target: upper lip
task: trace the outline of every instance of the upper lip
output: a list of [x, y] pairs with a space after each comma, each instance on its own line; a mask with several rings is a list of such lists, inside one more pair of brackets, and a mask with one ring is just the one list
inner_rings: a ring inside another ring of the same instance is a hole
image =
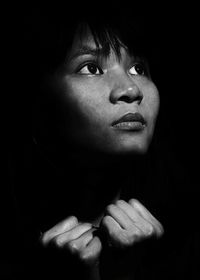
[[143, 116], [139, 113], [137, 112], [135, 113], [128, 113], [123, 116], [117, 120], [112, 123], [112, 126], [114, 126], [119, 123], [126, 122], [140, 122], [144, 125], [145, 124], [145, 120]]

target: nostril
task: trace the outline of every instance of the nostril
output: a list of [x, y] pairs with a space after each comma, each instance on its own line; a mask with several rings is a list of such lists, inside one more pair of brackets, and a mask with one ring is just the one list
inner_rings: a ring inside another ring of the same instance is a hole
[[132, 102], [132, 98], [131, 100], [130, 96], [126, 95], [123, 95], [117, 100], [120, 101], [128, 103], [131, 103]]
[[139, 88], [137, 86], [131, 87], [127, 88], [129, 89], [124, 89], [119, 86], [118, 87], [111, 90], [109, 97], [111, 103], [115, 104], [119, 102], [123, 102], [128, 103], [136, 102], [139, 104], [140, 104], [143, 98], [143, 95]]

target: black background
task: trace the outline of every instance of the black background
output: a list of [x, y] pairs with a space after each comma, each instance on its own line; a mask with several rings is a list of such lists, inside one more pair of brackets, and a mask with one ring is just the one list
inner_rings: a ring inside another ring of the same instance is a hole
[[[158, 5], [152, 3], [148, 6], [144, 3], [138, 8], [133, 1], [123, 1], [123, 5], [126, 5], [128, 10], [133, 9], [133, 21], [135, 13], [144, 13], [148, 14], [150, 27], [155, 29], [153, 31], [159, 47], [159, 62], [157, 72], [157, 78], [156, 83], [160, 91], [161, 101], [161, 107], [158, 125], [164, 141], [168, 142], [171, 148], [180, 162], [185, 168], [186, 172], [190, 173], [191, 183], [196, 185], [195, 190], [198, 194], [198, 179], [200, 149], [199, 148], [199, 93], [200, 89], [199, 62], [199, 21], [198, 8], [191, 3], [187, 4], [175, 5], [169, 2]], [[6, 152], [6, 157], [3, 161], [5, 168], [4, 175], [6, 184], [9, 184], [8, 165], [8, 157], [14, 152], [17, 156], [17, 160], [23, 160], [24, 154], [24, 146], [31, 135], [31, 98], [29, 94], [29, 89], [32, 85], [27, 84], [24, 73], [28, 73], [29, 69], [24, 69], [24, 54], [24, 31], [26, 28], [23, 18], [33, 6], [29, 5], [17, 5], [3, 9], [3, 18], [4, 24], [2, 25], [5, 36], [2, 41], [4, 49], [2, 52], [2, 62], [5, 58], [5, 66], [1, 66], [5, 76], [3, 83], [1, 97], [1, 107], [3, 114], [3, 141], [2, 152]], [[122, 4], [120, 1], [117, 3], [110, 1], [109, 5], [101, 2], [105, 9], [110, 8], [111, 12], [111, 17], [114, 16], [116, 7], [121, 8]], [[70, 6], [73, 22], [73, 16], [77, 16], [77, 11], [81, 12], [81, 5]], [[2, 191], [6, 188], [3, 183]], [[90, 3], [87, 8], [90, 9]]]
[[[199, 95], [200, 87], [199, 64], [199, 23], [198, 8], [190, 4], [175, 7], [168, 4], [145, 9], [151, 14], [152, 24], [156, 29], [158, 43], [160, 48], [160, 59], [158, 75], [159, 80], [158, 85], [161, 96], [161, 109], [160, 118], [158, 125], [163, 139], [168, 143], [178, 160], [183, 166], [185, 171], [189, 175], [191, 186], [183, 185], [184, 190], [192, 188], [196, 196], [200, 197], [199, 186], [199, 158], [200, 154], [199, 121]], [[23, 28], [24, 30], [23, 16], [27, 11], [27, 7], [6, 8], [6, 15], [3, 27], [5, 34], [5, 38], [3, 42], [6, 51], [1, 54], [6, 60], [5, 68], [2, 69], [6, 76], [4, 81], [5, 85], [1, 93], [2, 99], [1, 107], [3, 114], [3, 138], [2, 155], [6, 150], [6, 157], [2, 159], [4, 167], [2, 176], [1, 199], [1, 205], [2, 225], [5, 230], [3, 235], [6, 235], [7, 230], [11, 223], [15, 224], [13, 212], [13, 200], [11, 199], [13, 170], [12, 169], [12, 161], [22, 162], [27, 155], [24, 151], [29, 143], [31, 132], [31, 99], [29, 95], [29, 87], [24, 80], [23, 72], [29, 70], [23, 68], [23, 47]], [[131, 1], [127, 4], [134, 6]], [[162, 127], [162, 120], [164, 124]]]

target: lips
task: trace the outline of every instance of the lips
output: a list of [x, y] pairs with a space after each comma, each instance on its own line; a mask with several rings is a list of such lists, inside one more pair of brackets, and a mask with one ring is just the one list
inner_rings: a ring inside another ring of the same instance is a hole
[[113, 122], [112, 125], [114, 128], [122, 130], [131, 130], [136, 131], [143, 130], [145, 126], [146, 123], [144, 118], [141, 114], [137, 112], [138, 113], [130, 113], [126, 114], [119, 119]]

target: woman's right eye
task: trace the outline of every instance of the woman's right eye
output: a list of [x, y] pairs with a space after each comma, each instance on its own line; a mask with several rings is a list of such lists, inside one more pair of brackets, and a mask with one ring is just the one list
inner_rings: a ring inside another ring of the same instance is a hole
[[80, 68], [77, 72], [78, 74], [87, 75], [102, 75], [104, 73], [102, 69], [95, 64], [93, 63], [88, 63], [86, 64]]

